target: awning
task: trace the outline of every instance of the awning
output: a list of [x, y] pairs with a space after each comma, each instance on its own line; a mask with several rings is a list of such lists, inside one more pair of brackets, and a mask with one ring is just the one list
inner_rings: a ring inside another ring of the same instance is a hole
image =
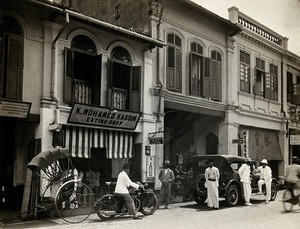
[[65, 148], [68, 148], [70, 152], [72, 157], [87, 158], [91, 158], [91, 148], [106, 148], [107, 158], [132, 158], [133, 134], [132, 132], [119, 131], [99, 129], [89, 128], [74, 126], [64, 126], [65, 136]]
[[262, 159], [273, 160], [283, 160], [283, 159], [276, 131], [264, 129], [254, 128], [246, 128], [244, 129], [249, 129], [249, 157], [253, 160], [257, 161], [261, 161]]

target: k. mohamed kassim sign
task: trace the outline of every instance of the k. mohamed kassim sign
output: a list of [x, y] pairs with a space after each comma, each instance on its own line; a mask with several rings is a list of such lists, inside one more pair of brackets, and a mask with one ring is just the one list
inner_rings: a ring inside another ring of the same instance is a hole
[[103, 107], [94, 106], [83, 104], [78, 103], [74, 103], [68, 121], [70, 123], [83, 124], [95, 126], [100, 126], [112, 128], [123, 129], [134, 130], [140, 118], [141, 113], [128, 111], [111, 109]]

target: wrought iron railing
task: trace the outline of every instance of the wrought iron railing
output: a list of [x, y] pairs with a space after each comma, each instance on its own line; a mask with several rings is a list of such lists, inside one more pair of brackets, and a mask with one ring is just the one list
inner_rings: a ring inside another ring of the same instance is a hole
[[89, 83], [85, 81], [77, 80], [74, 79], [73, 82], [73, 98], [74, 102], [78, 102], [87, 104], [91, 104], [92, 100], [92, 87]]

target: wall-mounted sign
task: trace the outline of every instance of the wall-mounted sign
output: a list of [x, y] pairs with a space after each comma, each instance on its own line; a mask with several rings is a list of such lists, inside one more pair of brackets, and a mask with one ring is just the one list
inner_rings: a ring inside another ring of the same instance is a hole
[[129, 111], [119, 110], [102, 107], [88, 105], [86, 104], [74, 103], [68, 121], [70, 123], [83, 124], [95, 126], [100, 126], [112, 128], [123, 129], [134, 130], [140, 118], [141, 113]]
[[31, 103], [23, 102], [4, 101], [0, 101], [0, 117], [7, 117], [18, 118], [27, 119], [30, 111], [31, 105]]
[[291, 134], [290, 137], [290, 145], [300, 145], [300, 134]]
[[151, 144], [163, 144], [163, 141], [164, 131], [160, 131], [156, 132], [152, 132], [148, 134], [149, 142]]

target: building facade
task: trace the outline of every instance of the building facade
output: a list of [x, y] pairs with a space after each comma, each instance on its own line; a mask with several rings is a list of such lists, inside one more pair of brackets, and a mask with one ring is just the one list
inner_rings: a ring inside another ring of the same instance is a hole
[[[134, 180], [146, 180], [147, 173], [150, 180], [154, 177], [151, 167], [154, 168], [154, 162], [146, 159], [143, 148], [149, 132], [156, 132], [156, 117], [148, 105], [152, 96], [147, 86], [154, 76], [153, 67], [155, 59], [151, 51], [155, 47], [164, 47], [164, 42], [100, 20], [72, 9], [60, 1], [28, 1], [1, 1], [1, 68], [0, 89], [1, 107], [0, 153], [1, 161], [1, 208], [10, 208], [26, 210], [28, 199], [37, 197], [29, 196], [33, 189], [40, 186], [35, 193], [41, 192], [46, 183], [43, 179], [40, 184], [27, 190], [24, 186], [30, 185], [31, 173], [27, 168], [29, 161], [40, 152], [59, 147], [68, 148], [75, 168], [80, 171], [86, 171], [90, 163], [94, 171], [100, 172], [102, 182], [115, 179], [126, 161], [132, 163]], [[152, 153], [157, 149], [153, 148]]]

